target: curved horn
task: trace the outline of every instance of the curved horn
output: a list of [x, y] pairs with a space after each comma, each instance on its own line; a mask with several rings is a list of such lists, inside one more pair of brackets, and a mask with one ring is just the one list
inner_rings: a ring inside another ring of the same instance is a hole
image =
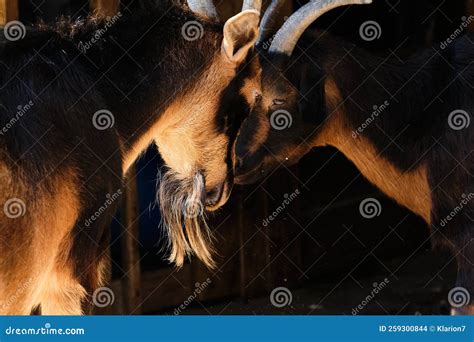
[[242, 11], [249, 10], [255, 10], [261, 13], [262, 1], [260, 0], [244, 0], [243, 4]]
[[354, 4], [370, 4], [372, 0], [314, 0], [305, 5], [296, 12], [288, 19], [277, 33], [273, 41], [269, 50], [270, 53], [282, 53], [290, 57], [298, 41], [306, 29], [318, 18], [325, 13], [337, 7]]
[[212, 0], [203, 0], [205, 1], [197, 0], [187, 0], [188, 5], [189, 7], [193, 12], [206, 17], [213, 18], [217, 19], [218, 17], [217, 11], [214, 5]]
[[277, 17], [278, 13], [287, 1], [285, 0], [273, 0], [266, 10], [263, 17], [261, 21], [260, 30], [259, 36], [256, 44], [259, 45], [263, 43], [269, 39], [276, 29], [277, 21]]

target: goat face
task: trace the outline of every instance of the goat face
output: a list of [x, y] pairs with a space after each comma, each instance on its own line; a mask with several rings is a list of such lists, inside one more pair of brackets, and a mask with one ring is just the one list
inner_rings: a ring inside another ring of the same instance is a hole
[[241, 126], [235, 146], [235, 182], [239, 184], [247, 184], [252, 183], [263, 177], [282, 164], [290, 166], [298, 162], [300, 158], [310, 151], [312, 141], [325, 114], [324, 85], [323, 78], [305, 65], [291, 66], [285, 62], [274, 60], [262, 62], [262, 92], [258, 102], [251, 110], [249, 115]]
[[[258, 32], [259, 12], [248, 10], [238, 14], [226, 22], [222, 41], [215, 44], [214, 56], [198, 78], [193, 82], [192, 86], [175, 99], [160, 119], [154, 139], [166, 164], [177, 179], [190, 180], [197, 176], [201, 177], [205, 188], [201, 197], [205, 201], [206, 209], [210, 211], [215, 210], [223, 205], [228, 199], [233, 181], [232, 153], [230, 147], [235, 139], [236, 128], [239, 124], [230, 113], [222, 108], [221, 104], [224, 100], [236, 103], [241, 98], [232, 98], [226, 95], [240, 80], [245, 72], [245, 62], [249, 51], [254, 45]], [[210, 41], [215, 39], [210, 32]]]
[[[158, 195], [162, 213], [163, 222], [169, 233], [172, 248], [170, 259], [178, 265], [182, 265], [187, 255], [195, 254], [208, 266], [213, 266], [210, 232], [205, 222], [204, 210], [213, 211], [225, 204], [230, 194], [233, 182], [233, 144], [241, 121], [229, 108], [241, 107], [245, 96], [235, 96], [249, 68], [245, 62], [251, 59], [248, 55], [256, 40], [258, 32], [259, 12], [254, 10], [245, 10], [227, 21], [224, 25], [222, 39], [216, 40], [209, 33], [209, 39], [215, 43], [213, 53], [209, 63], [190, 87], [181, 93], [164, 112], [157, 125], [154, 138], [161, 154], [168, 168], [167, 172], [162, 176]], [[186, 234], [182, 231], [186, 226]]]
[[261, 33], [256, 46], [263, 47], [271, 42], [268, 53], [261, 51], [265, 61], [263, 66], [262, 98], [252, 109], [250, 116], [243, 124], [235, 146], [236, 158], [235, 169], [236, 183], [249, 183], [265, 175], [268, 171], [281, 163], [294, 164], [310, 150], [316, 134], [321, 131], [318, 127], [324, 120], [326, 110], [325, 97], [325, 76], [313, 62], [307, 60], [306, 55], [295, 57], [293, 52], [300, 38], [310, 24], [323, 14], [336, 7], [354, 4], [369, 4], [372, 0], [351, 0], [311, 1], [289, 17], [273, 37], [277, 21], [275, 17], [284, 6], [285, 0], [274, 0], [268, 8], [262, 20]]
[[[215, 61], [207, 71], [205, 77], [197, 82], [192, 89], [180, 98], [175, 100], [173, 104], [165, 113], [158, 127], [159, 131], [155, 139], [161, 154], [166, 164], [177, 179], [187, 180], [199, 176], [205, 186], [200, 197], [208, 210], [215, 210], [225, 203], [229, 195], [232, 184], [232, 169], [227, 166], [231, 165], [228, 146], [232, 138], [229, 126], [232, 122], [230, 117], [218, 111], [218, 106], [222, 90], [226, 87], [230, 77], [222, 77], [222, 73], [219, 74], [217, 65], [220, 61]], [[214, 82], [209, 81], [214, 78]]]

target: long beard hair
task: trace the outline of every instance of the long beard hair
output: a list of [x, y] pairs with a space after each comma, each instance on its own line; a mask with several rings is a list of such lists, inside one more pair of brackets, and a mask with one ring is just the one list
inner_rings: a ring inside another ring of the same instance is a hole
[[208, 268], [215, 268], [215, 263], [212, 257], [213, 252], [211, 231], [206, 222], [205, 204], [205, 183], [203, 175], [198, 171], [191, 177], [184, 178], [170, 169], [166, 169], [164, 173], [159, 172], [158, 177], [158, 183], [159, 189], [157, 193], [157, 199], [159, 203], [161, 211], [162, 219], [161, 225], [168, 236], [168, 246], [170, 253], [168, 260], [181, 268], [187, 256], [196, 255]]

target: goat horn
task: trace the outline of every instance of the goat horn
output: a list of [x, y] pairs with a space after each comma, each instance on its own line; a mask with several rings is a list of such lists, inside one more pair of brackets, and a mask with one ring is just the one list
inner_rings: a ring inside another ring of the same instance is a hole
[[286, 0], [273, 0], [266, 10], [263, 17], [261, 21], [260, 30], [259, 36], [257, 41], [257, 45], [261, 44], [268, 40], [275, 31], [277, 22], [277, 17], [278, 13], [281, 9], [287, 2]]
[[218, 16], [217, 11], [212, 0], [206, 0], [202, 1], [198, 0], [187, 0], [188, 5], [189, 7], [193, 12], [206, 17], [211, 18], [218, 19]]
[[243, 4], [242, 11], [249, 10], [254, 10], [260, 13], [261, 12], [262, 2], [261, 0], [244, 0]]
[[317, 1], [312, 1], [305, 5], [292, 15], [290, 17], [276, 34], [269, 50], [270, 53], [280, 53], [290, 57], [298, 41], [306, 29], [318, 18], [325, 13], [337, 7], [348, 5], [368, 4], [372, 3], [372, 0], [321, 0]]

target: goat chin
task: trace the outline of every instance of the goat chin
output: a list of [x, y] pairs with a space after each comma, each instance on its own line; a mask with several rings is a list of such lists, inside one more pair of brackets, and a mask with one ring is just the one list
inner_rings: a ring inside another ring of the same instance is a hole
[[182, 266], [186, 258], [194, 255], [200, 259], [207, 267], [214, 268], [215, 264], [212, 256], [213, 252], [211, 232], [206, 222], [206, 216], [204, 204], [205, 196], [205, 183], [203, 175], [199, 172], [195, 172], [193, 176], [184, 178], [172, 170], [168, 169], [159, 178], [159, 189], [157, 195], [157, 199], [160, 205], [162, 220], [161, 224], [168, 236], [168, 245], [170, 252], [169, 261], [175, 263], [178, 267]]

